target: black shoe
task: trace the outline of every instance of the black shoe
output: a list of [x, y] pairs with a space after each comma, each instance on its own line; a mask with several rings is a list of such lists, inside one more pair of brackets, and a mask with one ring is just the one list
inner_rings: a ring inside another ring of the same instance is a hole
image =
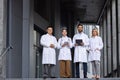
[[50, 78], [57, 78], [55, 76], [51, 76]]
[[80, 78], [80, 76], [76, 76], [76, 78]]
[[43, 74], [43, 78], [48, 78], [48, 75], [47, 74]]
[[89, 78], [86, 76], [84, 76], [84, 78]]

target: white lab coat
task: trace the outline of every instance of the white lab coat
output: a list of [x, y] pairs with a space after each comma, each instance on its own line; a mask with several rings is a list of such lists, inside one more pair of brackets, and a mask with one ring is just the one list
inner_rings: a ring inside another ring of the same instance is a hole
[[[55, 66], [56, 62], [56, 54], [55, 49], [57, 46], [57, 41], [55, 37], [51, 35], [47, 34], [46, 34], [42, 36], [40, 42], [43, 47], [43, 51], [42, 60], [42, 64], [54, 64]], [[50, 44], [54, 44], [55, 46], [55, 48], [50, 48]]]
[[[58, 47], [57, 45], [58, 49], [60, 49], [59, 53], [58, 60], [71, 60], [71, 52], [70, 48], [72, 48], [72, 43], [71, 38], [70, 38], [66, 36], [67, 37], [63, 37], [58, 40]], [[68, 42], [70, 46], [69, 47], [67, 46], [63, 47], [61, 46], [65, 43], [63, 42]]]
[[[101, 52], [100, 51], [103, 47], [103, 43], [101, 37], [97, 36], [95, 37], [91, 37], [89, 41], [89, 51], [88, 60], [91, 61], [97, 60], [100, 61]], [[98, 48], [100, 50], [95, 50]]]
[[[89, 39], [87, 35], [82, 32], [83, 33], [79, 33], [75, 35], [74, 34], [73, 40], [73, 44], [75, 48], [74, 53], [74, 62], [87, 62], [87, 51], [86, 51], [89, 44]], [[76, 40], [77, 39], [82, 39], [82, 40], [84, 44], [84, 46], [75, 46]]]

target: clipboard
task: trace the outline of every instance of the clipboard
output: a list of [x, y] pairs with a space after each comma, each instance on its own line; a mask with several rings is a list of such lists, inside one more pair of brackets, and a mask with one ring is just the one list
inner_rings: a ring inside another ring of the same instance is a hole
[[81, 45], [80, 43], [84, 42], [83, 41], [82, 39], [76, 39], [76, 44]]

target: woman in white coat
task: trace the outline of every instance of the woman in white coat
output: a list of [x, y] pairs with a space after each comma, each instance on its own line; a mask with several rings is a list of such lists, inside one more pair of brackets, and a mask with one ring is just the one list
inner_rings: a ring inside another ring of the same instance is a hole
[[70, 66], [71, 62], [69, 61], [73, 60], [71, 58], [71, 52], [70, 48], [72, 48], [72, 43], [71, 38], [67, 36], [67, 30], [68, 29], [64, 28], [62, 30], [62, 36], [58, 41], [58, 49], [60, 49], [59, 54], [58, 61], [59, 59], [60, 67], [60, 77], [63, 78], [70, 78], [71, 76], [71, 67]]
[[93, 29], [92, 32], [92, 36], [89, 41], [89, 54], [88, 59], [92, 64], [92, 65], [93, 78], [100, 78], [100, 60], [101, 52], [100, 51], [103, 47], [103, 43], [101, 37], [98, 36], [98, 30], [97, 29]]
[[56, 54], [55, 49], [57, 46], [57, 42], [56, 38], [52, 35], [53, 29], [51, 26], [48, 26], [47, 29], [47, 34], [43, 35], [41, 38], [40, 42], [43, 47], [42, 61], [42, 64], [44, 64], [44, 73], [43, 77], [53, 77], [51, 71], [54, 66], [55, 64], [56, 66]]

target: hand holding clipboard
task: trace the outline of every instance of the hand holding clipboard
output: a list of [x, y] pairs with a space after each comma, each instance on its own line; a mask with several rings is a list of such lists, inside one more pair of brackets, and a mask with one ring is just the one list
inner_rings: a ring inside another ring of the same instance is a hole
[[76, 43], [75, 46], [83, 46], [84, 44], [82, 39], [76, 39]]
[[61, 46], [63, 47], [68, 46], [69, 48], [69, 42], [63, 42], [65, 43]]

